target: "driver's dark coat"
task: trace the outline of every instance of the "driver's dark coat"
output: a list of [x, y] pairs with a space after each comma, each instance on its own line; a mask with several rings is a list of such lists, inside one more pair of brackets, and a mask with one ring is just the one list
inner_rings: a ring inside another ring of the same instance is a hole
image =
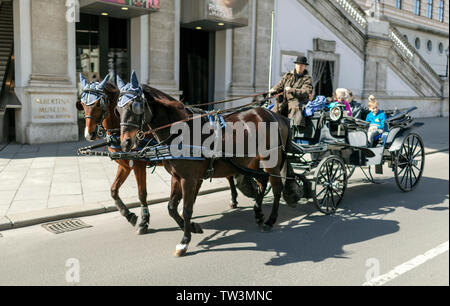
[[284, 95], [279, 97], [273, 110], [275, 112], [287, 116], [292, 120], [292, 124], [298, 126], [306, 126], [305, 118], [302, 111], [309, 100], [309, 95], [313, 90], [313, 83], [312, 78], [308, 75], [308, 71], [306, 69], [301, 77], [300, 76], [296, 82], [295, 77], [295, 71], [289, 71], [273, 89], [277, 93], [282, 92], [286, 87], [290, 87], [293, 89]]

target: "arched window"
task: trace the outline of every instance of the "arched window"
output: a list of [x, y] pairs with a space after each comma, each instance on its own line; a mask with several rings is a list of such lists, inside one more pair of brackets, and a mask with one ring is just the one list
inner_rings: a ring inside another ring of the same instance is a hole
[[440, 44], [439, 42], [438, 51], [439, 49], [439, 54], [443, 54], [444, 50], [444, 46], [442, 42]]
[[415, 40], [415, 46], [417, 50], [419, 50], [421, 46], [421, 43], [420, 38], [417, 37]]
[[433, 45], [431, 40], [428, 40], [427, 45], [428, 52], [429, 50], [431, 52], [433, 48]]

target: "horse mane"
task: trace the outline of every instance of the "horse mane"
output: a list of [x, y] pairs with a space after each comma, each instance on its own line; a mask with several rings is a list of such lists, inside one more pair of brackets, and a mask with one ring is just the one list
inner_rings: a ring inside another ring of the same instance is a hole
[[185, 118], [187, 115], [186, 109], [184, 104], [172, 97], [159, 90], [154, 88], [147, 85], [142, 85], [143, 90], [144, 92], [144, 96], [149, 100], [157, 102], [161, 106], [167, 109], [170, 117], [174, 120], [179, 120], [173, 115], [177, 114], [181, 117]]
[[142, 87], [144, 92], [144, 96], [146, 94], [151, 97], [155, 99], [155, 98], [165, 100], [178, 102], [178, 101], [169, 95], [157, 89], [144, 84]]

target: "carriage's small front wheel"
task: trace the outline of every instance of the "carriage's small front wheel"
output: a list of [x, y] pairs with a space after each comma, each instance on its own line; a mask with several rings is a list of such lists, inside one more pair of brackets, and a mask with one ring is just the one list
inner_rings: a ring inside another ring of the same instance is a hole
[[327, 215], [334, 214], [342, 201], [347, 187], [347, 169], [342, 159], [337, 156], [330, 156], [321, 161], [315, 173], [312, 190], [314, 195], [313, 202], [319, 211]]
[[393, 167], [396, 183], [403, 192], [409, 192], [414, 190], [418, 185], [423, 173], [425, 162], [425, 152], [423, 142], [420, 136], [416, 134], [410, 134], [404, 139], [401, 147], [394, 157], [394, 167]]

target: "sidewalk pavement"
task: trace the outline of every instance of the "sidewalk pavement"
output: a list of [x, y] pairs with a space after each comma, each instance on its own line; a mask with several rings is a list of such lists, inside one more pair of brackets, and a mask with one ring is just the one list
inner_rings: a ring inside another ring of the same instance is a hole
[[[68, 218], [79, 217], [116, 211], [115, 206], [110, 194], [110, 188], [115, 178], [117, 165], [108, 158], [102, 157], [78, 157], [76, 153], [77, 149], [91, 144], [85, 141], [78, 142], [38, 145], [29, 145], [11, 144], [4, 146], [0, 146], [0, 230], [22, 227]], [[423, 137], [427, 154], [449, 149], [449, 118], [424, 118], [416, 121], [424, 122], [426, 126], [416, 131]], [[167, 202], [170, 192], [170, 176], [162, 167], [158, 167], [153, 175], [149, 169], [147, 177], [148, 204]], [[133, 172], [120, 189], [120, 195], [123, 201], [131, 208], [139, 207], [137, 185]], [[211, 182], [205, 181], [201, 190], [202, 194], [226, 190], [229, 186], [227, 179], [218, 179]]]

